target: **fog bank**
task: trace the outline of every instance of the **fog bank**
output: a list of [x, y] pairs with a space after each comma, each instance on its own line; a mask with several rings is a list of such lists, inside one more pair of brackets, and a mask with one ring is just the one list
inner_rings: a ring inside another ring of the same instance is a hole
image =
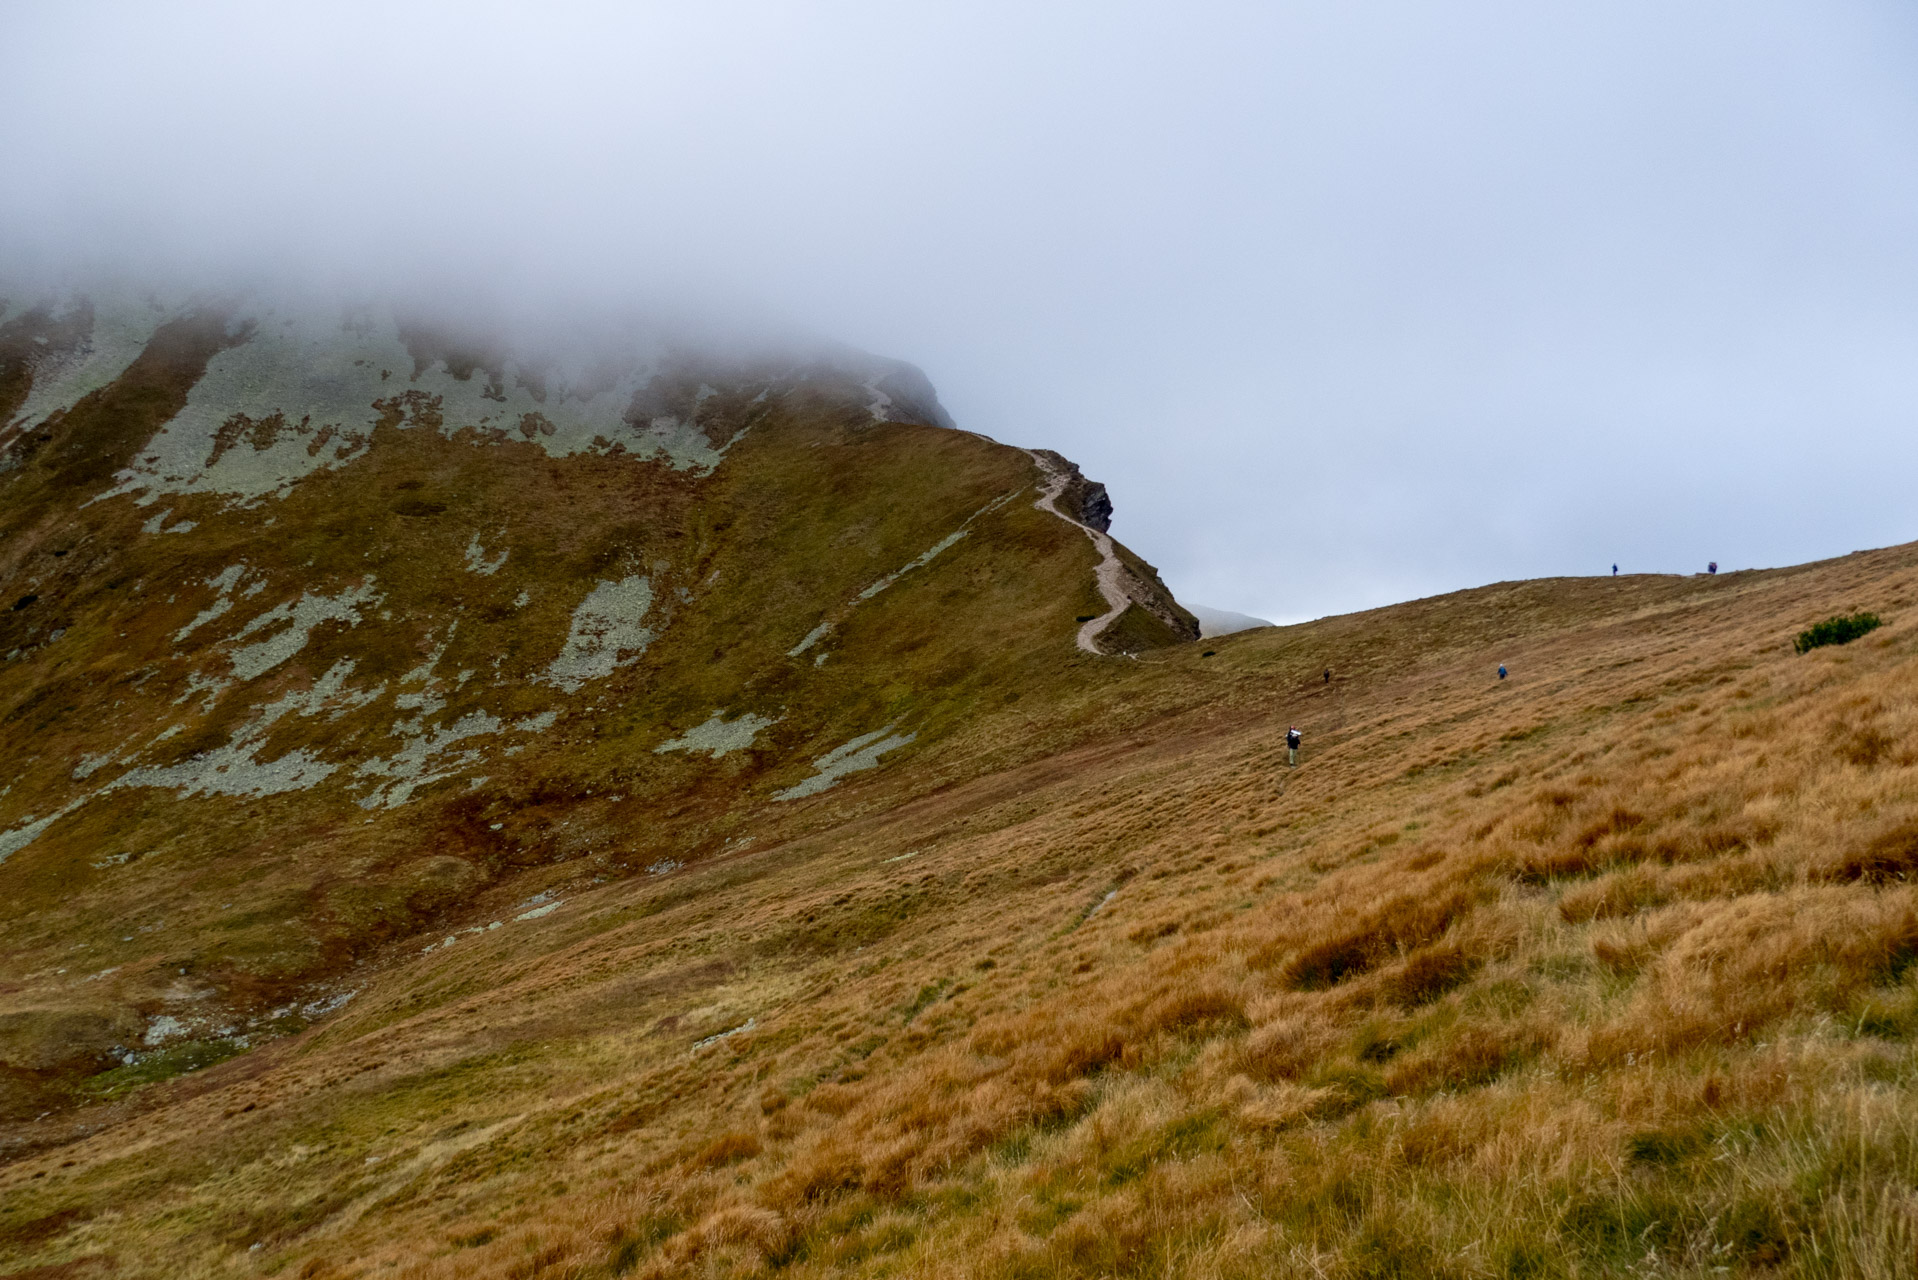
[[0, 274], [58, 279], [106, 271], [224, 288], [267, 278], [319, 291], [373, 290], [504, 307], [550, 320], [617, 309], [757, 333], [824, 335], [922, 366], [962, 427], [1066, 453], [1112, 491], [1116, 534], [1156, 563], [1181, 596], [1265, 617], [1293, 619], [1517, 576], [1787, 563], [1918, 536], [1907, 480], [1918, 457], [1918, 19], [1895, 3], [1737, 4], [1220, 5], [703, 6], [13, 4], [0, 15]]

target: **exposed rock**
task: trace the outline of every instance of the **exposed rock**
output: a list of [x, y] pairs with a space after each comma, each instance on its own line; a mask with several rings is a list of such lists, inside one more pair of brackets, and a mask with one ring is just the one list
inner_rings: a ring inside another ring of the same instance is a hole
[[1102, 533], [1109, 533], [1114, 508], [1106, 487], [1085, 477], [1077, 465], [1056, 452], [1042, 449], [1032, 451], [1053, 468], [1055, 473], [1064, 477], [1064, 483], [1056, 498], [1056, 504], [1061, 514], [1074, 521]]
[[867, 385], [887, 397], [888, 407], [886, 421], [918, 423], [956, 430], [956, 425], [939, 401], [935, 389], [924, 373], [914, 365], [901, 361], [879, 360], [880, 372], [868, 379]]
[[[1083, 619], [1077, 640], [1082, 651], [1107, 654], [1130, 654], [1196, 640], [1199, 636], [1198, 621], [1179, 605], [1154, 568], [1118, 543], [1106, 532], [1112, 508], [1103, 486], [1087, 482], [1077, 466], [1051, 450], [1028, 450], [1043, 478], [1037, 507], [1083, 530], [1102, 556], [1095, 572], [1098, 587], [1109, 608], [1105, 614]], [[1096, 527], [1071, 513], [1088, 511], [1102, 522]], [[1076, 497], [1077, 507], [1068, 506]]]

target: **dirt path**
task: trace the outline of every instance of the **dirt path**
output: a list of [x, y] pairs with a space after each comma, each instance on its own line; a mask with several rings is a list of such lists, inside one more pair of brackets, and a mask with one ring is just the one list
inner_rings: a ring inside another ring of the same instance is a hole
[[1103, 557], [1094, 571], [1097, 585], [1108, 606], [1107, 612], [1084, 623], [1077, 632], [1077, 646], [1085, 652], [1107, 656], [1092, 642], [1102, 629], [1119, 616], [1131, 602], [1121, 585], [1124, 569], [1109, 535], [1093, 529], [1066, 515], [1057, 508], [1056, 501], [1071, 478], [1050, 464], [1039, 453], [1027, 450], [1046, 480], [1036, 507], [1083, 531], [1092, 541]]

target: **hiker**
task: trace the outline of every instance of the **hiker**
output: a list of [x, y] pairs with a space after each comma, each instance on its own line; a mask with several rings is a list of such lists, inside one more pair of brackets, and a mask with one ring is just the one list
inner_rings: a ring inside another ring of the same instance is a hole
[[1619, 567], [1615, 562], [1612, 566], [1612, 576], [1617, 576], [1619, 572]]
[[1289, 754], [1289, 765], [1297, 766], [1302, 734], [1295, 726], [1289, 728], [1286, 736], [1286, 740]]
[[1717, 562], [1713, 561], [1708, 563], [1708, 574], [1715, 575], [1718, 570]]
[[1506, 666], [1502, 663], [1498, 666], [1497, 673], [1498, 677], [1501, 681], [1506, 679], [1508, 674]]
[[1329, 667], [1324, 670], [1324, 683], [1329, 685], [1331, 677], [1331, 673]]

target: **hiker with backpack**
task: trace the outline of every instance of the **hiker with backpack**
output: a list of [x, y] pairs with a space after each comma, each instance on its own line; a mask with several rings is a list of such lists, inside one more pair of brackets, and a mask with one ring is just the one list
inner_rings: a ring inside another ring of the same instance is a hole
[[1286, 737], [1290, 766], [1296, 767], [1302, 738], [1300, 730], [1295, 726], [1289, 728]]

